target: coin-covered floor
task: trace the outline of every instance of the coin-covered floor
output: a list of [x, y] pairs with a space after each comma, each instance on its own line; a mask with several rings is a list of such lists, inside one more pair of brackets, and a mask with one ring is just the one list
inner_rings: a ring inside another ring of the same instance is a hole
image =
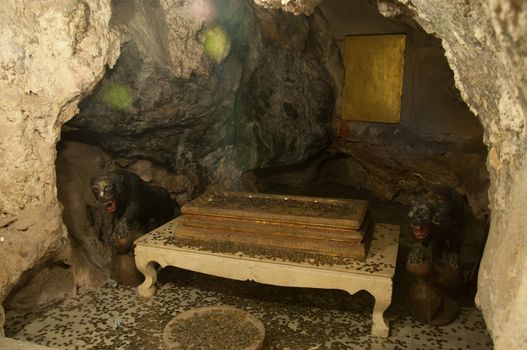
[[[442, 327], [428, 326], [412, 320], [405, 301], [405, 291], [411, 282], [404, 270], [404, 261], [411, 239], [406, 222], [407, 207], [370, 202], [373, 221], [398, 224], [402, 227], [394, 290], [394, 300], [386, 315], [391, 322], [391, 336], [386, 339], [369, 337], [373, 299], [367, 292], [360, 292], [352, 296], [343, 291], [279, 287], [250, 282], [235, 281], [168, 267], [160, 272], [156, 295], [148, 301], [138, 298], [135, 288], [116, 286], [110, 283], [96, 291], [90, 291], [69, 300], [40, 310], [7, 312], [6, 336], [60, 349], [137, 349], [154, 350], [163, 348], [162, 339], [163, 330], [168, 321], [180, 313], [195, 307], [219, 305], [231, 305], [250, 312], [262, 321], [266, 330], [265, 350], [365, 349], [492, 349], [493, 345], [480, 311], [468, 302], [462, 308], [459, 316], [452, 324]], [[475, 223], [469, 223], [462, 259], [468, 263], [475, 260], [482, 243]], [[464, 299], [470, 301], [473, 295], [469, 293]]]
[[160, 287], [154, 297], [146, 301], [139, 299], [134, 288], [107, 285], [99, 290], [87, 293], [48, 308], [27, 313], [9, 312], [6, 327], [7, 336], [61, 349], [162, 349], [162, 334], [165, 324], [176, 315], [193, 307], [219, 305], [231, 305], [250, 312], [262, 321], [266, 329], [265, 349], [478, 349], [492, 349], [492, 343], [486, 332], [486, 327], [480, 312], [474, 308], [463, 308], [456, 322], [444, 327], [430, 327], [413, 321], [404, 307], [404, 301], [397, 297], [387, 314], [392, 323], [392, 334], [386, 339], [370, 337], [372, 298], [365, 292], [351, 296], [344, 292], [331, 290], [288, 288], [263, 285], [253, 282], [233, 281], [171, 268], [161, 274]]

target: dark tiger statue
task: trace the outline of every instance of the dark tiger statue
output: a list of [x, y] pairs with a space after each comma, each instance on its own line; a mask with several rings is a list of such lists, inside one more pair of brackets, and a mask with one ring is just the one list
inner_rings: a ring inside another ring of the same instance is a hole
[[106, 212], [112, 215], [114, 228], [109, 240], [121, 255], [128, 252], [132, 249], [133, 240], [143, 234], [167, 222], [173, 218], [176, 205], [169, 193], [165, 188], [148, 184], [137, 175], [129, 171], [123, 170], [114, 170], [103, 176], [91, 179], [92, 192], [97, 200], [103, 204]]
[[459, 253], [463, 239], [463, 198], [453, 189], [441, 186], [432, 186], [424, 192], [418, 194], [408, 215], [409, 221], [414, 238], [414, 242], [406, 260], [406, 270], [416, 278], [408, 290], [408, 297], [410, 312], [416, 320], [430, 325], [439, 326], [448, 324], [456, 318], [460, 307], [458, 302], [459, 294], [464, 282], [463, 275], [459, 262]]

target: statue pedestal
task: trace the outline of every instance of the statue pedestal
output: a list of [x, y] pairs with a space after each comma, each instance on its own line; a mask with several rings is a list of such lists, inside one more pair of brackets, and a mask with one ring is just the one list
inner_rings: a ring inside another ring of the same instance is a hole
[[118, 254], [114, 251], [112, 251], [112, 261], [111, 278], [115, 280], [118, 284], [132, 286], [136, 287], [143, 282], [143, 277], [141, 273], [137, 270], [135, 262], [134, 253], [134, 249], [131, 249], [128, 253], [122, 254]]

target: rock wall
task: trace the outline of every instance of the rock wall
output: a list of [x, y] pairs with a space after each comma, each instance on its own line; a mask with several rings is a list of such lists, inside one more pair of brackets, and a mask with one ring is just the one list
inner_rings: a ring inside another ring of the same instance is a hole
[[278, 9], [282, 9], [285, 11], [293, 13], [296, 15], [303, 14], [309, 15], [312, 14], [316, 7], [320, 2], [320, 0], [254, 0], [255, 3], [263, 7], [267, 8]]
[[[298, 163], [325, 148], [329, 144], [334, 101], [333, 79], [323, 63], [330, 58], [331, 39], [323, 34], [326, 24], [320, 16], [315, 19], [260, 8], [244, 0], [222, 0], [218, 1], [202, 1], [203, 8], [197, 13], [194, 1], [166, 2], [132, 2], [133, 6], [123, 6], [124, 2], [116, 2], [112, 21], [129, 41], [123, 46], [121, 56], [115, 66], [104, 78], [93, 94], [81, 103], [81, 112], [67, 125], [91, 133], [109, 153], [122, 157], [147, 159], [175, 171], [196, 175], [202, 189], [212, 182], [227, 188], [240, 187], [240, 175], [244, 170], [279, 164]], [[112, 91], [120, 92], [120, 101], [129, 102], [122, 105], [112, 103]], [[217, 50], [210, 51], [205, 38], [211, 34]], [[214, 52], [224, 50], [224, 55], [215, 58]], [[156, 21], [152, 20], [152, 14], [157, 14]]]
[[56, 144], [60, 136], [61, 125], [76, 113], [78, 102], [89, 93], [104, 73], [106, 64], [112, 66], [119, 53], [119, 41], [108, 25], [111, 15], [110, 0], [71, 0], [28, 2], [12, 0], [5, 0], [0, 9], [0, 21], [2, 25], [0, 62], [2, 69], [0, 76], [0, 113], [1, 117], [0, 142], [0, 236], [0, 302], [4, 301], [7, 295], [20, 280], [23, 272], [49, 261], [61, 260], [68, 255], [69, 244], [61, 216], [62, 208], [57, 199], [55, 168]]
[[[523, 231], [525, 224], [525, 199], [527, 195], [527, 180], [525, 176], [527, 139], [527, 91], [525, 87], [527, 80], [527, 7], [525, 2], [517, 0], [457, 1], [395, 0], [379, 1], [379, 9], [384, 15], [413, 18], [428, 32], [440, 38], [450, 65], [454, 72], [456, 83], [465, 101], [483, 125], [485, 132], [485, 142], [489, 149], [487, 165], [491, 178], [491, 186], [489, 192], [491, 211], [491, 227], [480, 270], [478, 285], [478, 300], [497, 349], [510, 349], [524, 347], [527, 331], [526, 312], [527, 297], [525, 268], [527, 264], [527, 237]], [[279, 6], [279, 0], [254, 0], [269, 6]], [[304, 12], [297, 6], [293, 11], [297, 13], [311, 13], [313, 5], [310, 1]], [[292, 11], [287, 5], [283, 10]]]

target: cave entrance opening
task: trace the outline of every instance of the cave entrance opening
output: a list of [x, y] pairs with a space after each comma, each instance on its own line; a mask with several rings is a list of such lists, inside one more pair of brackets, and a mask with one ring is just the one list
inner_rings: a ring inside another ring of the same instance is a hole
[[[147, 181], [162, 183], [179, 193], [181, 182], [179, 170], [184, 169], [192, 197], [201, 194], [209, 185], [253, 191], [369, 199], [378, 222], [398, 223], [402, 227], [401, 253], [402, 265], [409, 250], [411, 237], [407, 216], [414, 194], [435, 185], [442, 185], [456, 190], [465, 200], [465, 250], [462, 256], [466, 278], [473, 284], [484, 242], [488, 217], [488, 175], [485, 165], [486, 149], [482, 142], [483, 128], [459, 96], [440, 41], [414, 25], [383, 18], [369, 1], [325, 1], [313, 17], [295, 16], [272, 10], [263, 10], [246, 1], [221, 0], [234, 5], [224, 15], [223, 28], [231, 37], [231, 52], [220, 64], [192, 66], [188, 57], [175, 57], [185, 63], [188, 75], [171, 70], [167, 62], [168, 36], [161, 37], [155, 50], [146, 51], [140, 37], [123, 45], [120, 60], [81, 105], [81, 114], [64, 127], [57, 160], [58, 190], [73, 249], [71, 263], [76, 272], [72, 292], [105, 284], [109, 269], [109, 250], [103, 238], [106, 217], [97, 214], [88, 178], [113, 166], [133, 170]], [[350, 35], [393, 34], [404, 32], [407, 38], [399, 124], [389, 124], [347, 120], [341, 117], [343, 82], [343, 38]], [[158, 25], [168, 25], [163, 20], [151, 21], [164, 13], [158, 11], [161, 2], [144, 2], [155, 6], [142, 14], [154, 14], [146, 24], [155, 25], [148, 33], [167, 34]], [[186, 281], [202, 280], [198, 285], [209, 287], [218, 281], [200, 275], [187, 275]], [[244, 284], [245, 291], [266, 297], [257, 287]], [[404, 274], [399, 274], [401, 290], [407, 285]], [[341, 295], [327, 294], [336, 302], [342, 299]], [[329, 33], [332, 40], [327, 40], [317, 33]], [[119, 20], [134, 18], [131, 12]], [[284, 291], [266, 289], [278, 295]], [[303, 294], [307, 301], [312, 294]]]

